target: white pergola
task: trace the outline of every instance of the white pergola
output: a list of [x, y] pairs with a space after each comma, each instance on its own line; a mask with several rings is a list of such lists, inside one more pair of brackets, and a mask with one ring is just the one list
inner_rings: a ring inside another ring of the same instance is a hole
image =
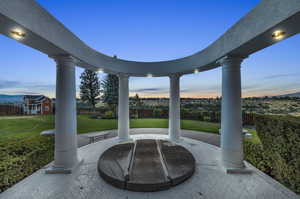
[[292, 36], [300, 32], [300, 0], [263, 0], [253, 9], [218, 39], [206, 48], [190, 56], [174, 60], [158, 62], [138, 62], [119, 59], [115, 57], [107, 56], [90, 48], [43, 8], [35, 0], [0, 0], [0, 33], [17, 40], [22, 43], [46, 54], [51, 58], [55, 60], [57, 69], [56, 92], [55, 139], [55, 157], [53, 166], [46, 172], [51, 173], [71, 173], [80, 163], [77, 153], [77, 143], [75, 85], [75, 65], [92, 70], [116, 74], [119, 76], [119, 103], [118, 136], [121, 143], [130, 140], [129, 129], [129, 90], [128, 85], [130, 76], [145, 76], [150, 75], [154, 77], [163, 76], [169, 76], [170, 82], [169, 140], [180, 143], [180, 76], [191, 73], [196, 70], [201, 72], [222, 66], [222, 101], [221, 134], [222, 164], [226, 171], [245, 172], [243, 160], [243, 145], [241, 103], [241, 62], [251, 54], [276, 43], [281, 40]]

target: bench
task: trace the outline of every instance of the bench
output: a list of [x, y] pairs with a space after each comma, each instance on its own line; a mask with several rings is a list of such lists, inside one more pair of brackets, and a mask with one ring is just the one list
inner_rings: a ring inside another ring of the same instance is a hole
[[46, 130], [41, 132], [40, 135], [45, 136], [54, 136], [55, 134], [55, 129], [49, 129], [51, 130]]
[[[252, 135], [247, 129], [242, 129], [242, 133], [244, 136], [245, 137], [251, 139], [252, 139], [253, 136]], [[221, 129], [219, 129], [219, 133], [221, 136]]]
[[89, 143], [93, 143], [107, 138], [110, 133], [109, 131], [103, 131], [101, 132], [94, 132], [85, 134], [81, 134], [80, 136], [89, 138]]
[[[93, 143], [101, 140], [106, 139], [111, 132], [107, 131], [102, 131], [100, 132], [93, 132], [85, 134], [80, 134], [79, 136], [88, 138], [89, 139], [89, 143]], [[40, 135], [45, 136], [54, 136], [55, 134], [55, 129], [49, 129], [51, 130], [46, 130], [41, 132]]]

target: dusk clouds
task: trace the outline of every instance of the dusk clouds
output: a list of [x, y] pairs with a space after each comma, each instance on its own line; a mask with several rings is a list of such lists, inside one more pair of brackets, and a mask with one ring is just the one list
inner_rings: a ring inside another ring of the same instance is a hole
[[[92, 1], [87, 4], [84, 0], [71, 5], [68, 0], [61, 0], [59, 10], [55, 1], [38, 1], [82, 40], [93, 48], [100, 52], [111, 56], [116, 55], [121, 59], [148, 61], [153, 61], [174, 59], [189, 55], [204, 49], [255, 6], [259, 1], [246, 1], [241, 4], [232, 4], [228, 7], [228, 2], [215, 0], [202, 2], [198, 1], [192, 1], [187, 4], [185, 1], [176, 1], [171, 4], [167, 1], [162, 1], [155, 3], [143, 1], [132, 3], [125, 1], [114, 4], [114, 12], [111, 12], [111, 1]], [[241, 71], [242, 77], [242, 91], [243, 97], [254, 96], [277, 95], [300, 91], [300, 61], [299, 57], [300, 35], [296, 35], [250, 56], [242, 63]], [[46, 55], [8, 38], [0, 34], [0, 94], [43, 94], [51, 97], [55, 97], [56, 66], [54, 61]], [[221, 67], [213, 70], [182, 76], [180, 81], [181, 97], [216, 97], [221, 95], [222, 79]], [[138, 77], [130, 77], [130, 95], [138, 94], [142, 97], [169, 97], [169, 77], [161, 77], [146, 78]], [[76, 67], [77, 94], [79, 91], [79, 77], [83, 69]], [[80, 10], [80, 12], [69, 12], [69, 10]], [[101, 80], [106, 74], [100, 74]], [[226, 17], [224, 13], [224, 7], [226, 7]], [[96, 19], [109, 19], [107, 20], [94, 20]], [[213, 12], [207, 8], [213, 8]]]
[[130, 92], [135, 92], [139, 93], [140, 92], [145, 93], [150, 92], [148, 93], [163, 92], [169, 90], [166, 88], [141, 88], [139, 89], [131, 89]]
[[48, 84], [36, 82], [30, 82], [14, 81], [4, 80], [0, 80], [0, 93], [3, 94], [27, 94], [32, 95], [37, 94], [41, 94], [53, 96], [54, 92], [55, 92], [55, 84]]
[[279, 78], [294, 77], [300, 77], [300, 73], [289, 73], [285, 74], [277, 74], [264, 77], [267, 79], [275, 79]]
[[[242, 86], [242, 92], [244, 97], [253, 96], [276, 95], [297, 92], [300, 90], [300, 82], [296, 81], [299, 74], [287, 73], [285, 74], [274, 74], [266, 76], [262, 78], [255, 78], [251, 81], [243, 81]], [[221, 82], [220, 74], [221, 70], [219, 69], [218, 71], [212, 72], [205, 77], [205, 73], [197, 75], [189, 75], [181, 79], [181, 97], [214, 97], [221, 96]], [[130, 95], [132, 96], [137, 93], [142, 97], [169, 97], [169, 80], [167, 77], [153, 78], [138, 78], [130, 77]], [[55, 97], [55, 83], [34, 82], [30, 82], [7, 80], [0, 79], [0, 94], [43, 94], [51, 97]], [[214, 75], [220, 78], [213, 81], [209, 81], [211, 75]], [[77, 93], [79, 93], [79, 80], [77, 76]], [[290, 79], [293, 81], [286, 81], [286, 79]], [[104, 75], [100, 78], [103, 79]]]

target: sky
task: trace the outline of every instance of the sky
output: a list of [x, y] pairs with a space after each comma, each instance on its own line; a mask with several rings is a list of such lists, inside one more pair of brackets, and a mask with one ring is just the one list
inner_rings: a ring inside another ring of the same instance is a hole
[[[219, 37], [242, 17], [259, 3], [259, 0], [200, 0], [153, 0], [149, 1], [133, 0], [78, 0], [74, 1], [66, 0], [36, 0], [40, 4], [82, 40], [94, 49], [110, 56], [116, 55], [120, 58], [124, 59], [142, 61], [157, 61], [175, 59], [193, 54], [205, 48]], [[242, 97], [257, 96], [270, 96], [296, 92], [300, 92], [300, 60], [299, 56], [300, 40], [299, 34], [249, 56], [242, 64]], [[0, 34], [0, 94], [42, 94], [55, 98], [55, 62], [44, 54]], [[181, 97], [216, 97], [221, 95], [221, 68], [194, 74], [181, 76]], [[130, 77], [130, 95], [138, 94], [142, 97], [169, 97], [169, 77], [156, 77], [150, 78]], [[76, 83], [78, 89], [80, 81], [79, 77], [84, 69], [76, 67]], [[106, 74], [99, 74], [100, 79], [104, 78]]]

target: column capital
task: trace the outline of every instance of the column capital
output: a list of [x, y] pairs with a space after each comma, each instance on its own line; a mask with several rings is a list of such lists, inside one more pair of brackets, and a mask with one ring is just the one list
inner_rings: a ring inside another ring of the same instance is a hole
[[169, 75], [170, 79], [177, 78], [179, 78], [183, 75], [179, 73], [173, 73], [175, 74], [171, 74]]
[[49, 55], [50, 58], [54, 59], [54, 61], [58, 64], [60, 64], [64, 63], [62, 64], [73, 63], [74, 65], [76, 64], [78, 60], [72, 56], [67, 54], [58, 54], [56, 55]]
[[218, 64], [223, 65], [241, 65], [242, 62], [244, 62], [242, 61], [248, 57], [249, 56], [233, 55], [228, 55], [224, 57], [223, 57], [217, 61]]

